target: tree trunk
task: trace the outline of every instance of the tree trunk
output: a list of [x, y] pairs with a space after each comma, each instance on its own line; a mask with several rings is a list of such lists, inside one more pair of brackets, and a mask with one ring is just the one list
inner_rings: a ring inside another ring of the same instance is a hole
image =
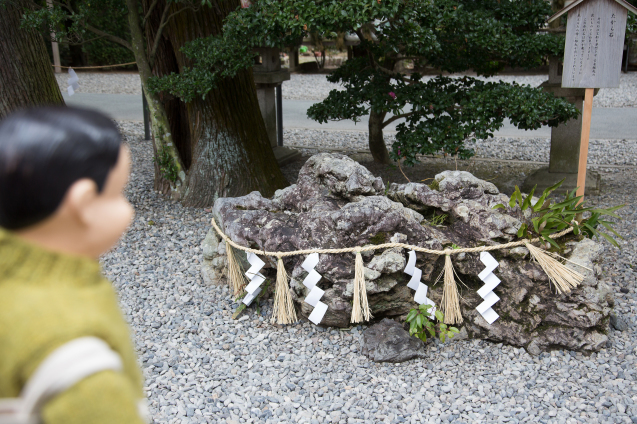
[[159, 167], [165, 180], [169, 182], [169, 187], [174, 198], [181, 198], [186, 187], [186, 174], [178, 151], [173, 140], [167, 113], [158, 95], [152, 93], [146, 89], [148, 80], [152, 75], [149, 59], [145, 46], [145, 42], [139, 14], [139, 4], [137, 0], [126, 0], [127, 5], [132, 49], [135, 57], [149, 110], [152, 128], [153, 146], [156, 170]]
[[[211, 206], [218, 197], [239, 196], [258, 190], [264, 197], [273, 195], [274, 191], [288, 185], [278, 166], [268, 138], [264, 122], [258, 104], [252, 71], [243, 71], [233, 78], [221, 81], [205, 97], [185, 104], [171, 106], [180, 117], [184, 117], [179, 108], [185, 107], [186, 130], [182, 126], [183, 122], [175, 123], [171, 129], [181, 136], [175, 140], [180, 155], [191, 154], [187, 169], [186, 186], [181, 199], [185, 205], [198, 207]], [[238, 7], [239, 0], [211, 1], [212, 7], [204, 7], [198, 12], [181, 12], [171, 20], [164, 33], [170, 45], [160, 43], [158, 58], [165, 54], [173, 55], [180, 70], [189, 65], [189, 61], [180, 51], [184, 44], [197, 38], [219, 34], [227, 14]], [[156, 75], [163, 75], [174, 70], [158, 63], [153, 70]], [[172, 6], [171, 13], [181, 7], [178, 3]], [[164, 2], [160, 1], [155, 9], [162, 10]], [[165, 102], [172, 101], [166, 97]]]
[[64, 101], [54, 75], [48, 54], [42, 37], [37, 31], [20, 29], [20, 22], [26, 4], [21, 1], [5, 2], [4, 8], [0, 7], [0, 120], [15, 110], [30, 106], [52, 104], [63, 105]]
[[386, 113], [377, 113], [372, 110], [369, 117], [369, 148], [375, 162], [385, 164], [390, 164], [392, 163], [386, 146], [384, 141], [383, 130], [383, 124]]
[[[186, 170], [190, 168], [192, 160], [192, 152], [190, 142], [190, 136], [186, 106], [180, 99], [167, 93], [158, 93], [157, 95], [167, 114], [171, 134], [180, 158]], [[152, 75], [157, 76], [167, 75], [173, 73], [179, 73], [179, 68], [172, 45], [163, 32], [152, 65]], [[155, 8], [148, 19], [148, 23], [145, 27], [146, 48], [151, 51], [160, 22], [163, 10], [161, 6]], [[157, 162], [155, 162], [155, 168], [154, 189], [165, 194], [170, 193], [170, 183], [163, 175]], [[146, 13], [152, 1], [143, 0], [143, 7]], [[155, 147], [155, 157], [157, 152]]]

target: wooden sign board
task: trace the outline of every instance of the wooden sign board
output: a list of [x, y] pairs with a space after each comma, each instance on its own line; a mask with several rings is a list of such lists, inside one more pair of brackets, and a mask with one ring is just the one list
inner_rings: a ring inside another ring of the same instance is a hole
[[568, 12], [567, 28], [562, 83], [562, 87], [569, 88], [613, 88], [619, 86], [619, 80], [627, 16], [627, 10], [614, 0], [589, 0], [579, 5]]

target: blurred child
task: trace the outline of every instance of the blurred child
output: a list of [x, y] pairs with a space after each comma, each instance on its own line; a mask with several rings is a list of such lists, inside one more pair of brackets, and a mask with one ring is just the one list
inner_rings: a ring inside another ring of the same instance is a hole
[[122, 193], [129, 175], [130, 157], [128, 149], [121, 144], [121, 134], [110, 119], [95, 111], [63, 107], [42, 107], [15, 112], [0, 123], [0, 423], [42, 422], [48, 424], [143, 424], [143, 384], [127, 325], [118, 306], [116, 294], [110, 283], [101, 274], [98, 257], [113, 247], [133, 218], [133, 209]]

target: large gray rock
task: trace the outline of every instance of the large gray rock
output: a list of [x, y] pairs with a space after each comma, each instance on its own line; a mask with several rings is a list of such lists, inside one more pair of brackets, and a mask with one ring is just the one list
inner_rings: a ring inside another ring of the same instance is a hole
[[[285, 251], [318, 248], [338, 248], [370, 245], [392, 241], [403, 242], [439, 250], [454, 244], [465, 247], [503, 243], [514, 239], [521, 224], [531, 218], [518, 208], [492, 209], [498, 203], [507, 204], [508, 197], [500, 193], [494, 185], [461, 171], [447, 171], [437, 175], [430, 186], [414, 183], [385, 185], [365, 168], [346, 156], [334, 154], [319, 154], [310, 158], [300, 172], [297, 184], [276, 192], [272, 199], [263, 198], [257, 191], [238, 198], [220, 198], [214, 203], [213, 214], [218, 223], [233, 240], [245, 246], [268, 251]], [[595, 272], [578, 267], [586, 278], [584, 284], [567, 295], [556, 295], [541, 267], [529, 260], [529, 251], [523, 247], [491, 252], [500, 263], [496, 273], [503, 282], [494, 290], [501, 300], [493, 307], [501, 317], [490, 326], [474, 309], [482, 300], [475, 291], [484, 284], [476, 277], [484, 267], [477, 254], [462, 254], [453, 256], [454, 266], [463, 283], [459, 285], [465, 332], [470, 336], [526, 347], [533, 353], [556, 347], [585, 351], [597, 351], [606, 344], [609, 318], [613, 299], [608, 286], [599, 280]], [[408, 279], [404, 272], [406, 251], [396, 248], [363, 253], [366, 286], [370, 307], [375, 318], [391, 317], [400, 318], [416, 305], [413, 301], [414, 292], [406, 286]], [[327, 326], [346, 327], [350, 325], [354, 270], [354, 254], [323, 254], [316, 269], [323, 277], [319, 285], [325, 292], [322, 301], [329, 305], [322, 323]], [[225, 244], [212, 230], [204, 243], [204, 279], [211, 284], [223, 280], [225, 273]], [[562, 253], [576, 263], [591, 269], [600, 269], [595, 263], [602, 252], [602, 246], [588, 239], [580, 241], [572, 237], [560, 240], [563, 246]], [[302, 282], [307, 274], [300, 266], [305, 257], [297, 256], [284, 259], [289, 274], [293, 297], [300, 314], [307, 317], [313, 308], [302, 301], [308, 293]], [[417, 254], [417, 265], [423, 272], [423, 280], [430, 288], [428, 296], [439, 305], [443, 284], [432, 285], [443, 267], [444, 259], [435, 255]], [[275, 260], [266, 257], [265, 277], [275, 278]], [[432, 216], [444, 217], [444, 225], [433, 225]], [[240, 260], [245, 261], [245, 255], [239, 254]]]
[[381, 321], [371, 326], [364, 331], [361, 353], [376, 362], [385, 362], [398, 363], [417, 358], [425, 358], [425, 344], [419, 339], [415, 337], [411, 337], [407, 331], [398, 322], [386, 318]]

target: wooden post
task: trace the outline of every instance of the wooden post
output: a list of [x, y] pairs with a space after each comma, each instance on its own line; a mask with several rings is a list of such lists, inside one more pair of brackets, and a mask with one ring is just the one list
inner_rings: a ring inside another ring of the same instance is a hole
[[[52, 42], [51, 41], [52, 49], [52, 54], [55, 67], [54, 68], [55, 73], [62, 73], [62, 68], [60, 67], [61, 63], [60, 59], [59, 46], [57, 41], [54, 41], [56, 36], [56, 32], [51, 32], [51, 36]], [[47, 6], [52, 9], [52, 0], [47, 0]]]
[[594, 91], [594, 88], [585, 88], [585, 97], [583, 109], [581, 138], [580, 147], [578, 171], [577, 184], [577, 196], [584, 196], [586, 177], [587, 159], [589, 144], [590, 127], [591, 123], [592, 107]]

